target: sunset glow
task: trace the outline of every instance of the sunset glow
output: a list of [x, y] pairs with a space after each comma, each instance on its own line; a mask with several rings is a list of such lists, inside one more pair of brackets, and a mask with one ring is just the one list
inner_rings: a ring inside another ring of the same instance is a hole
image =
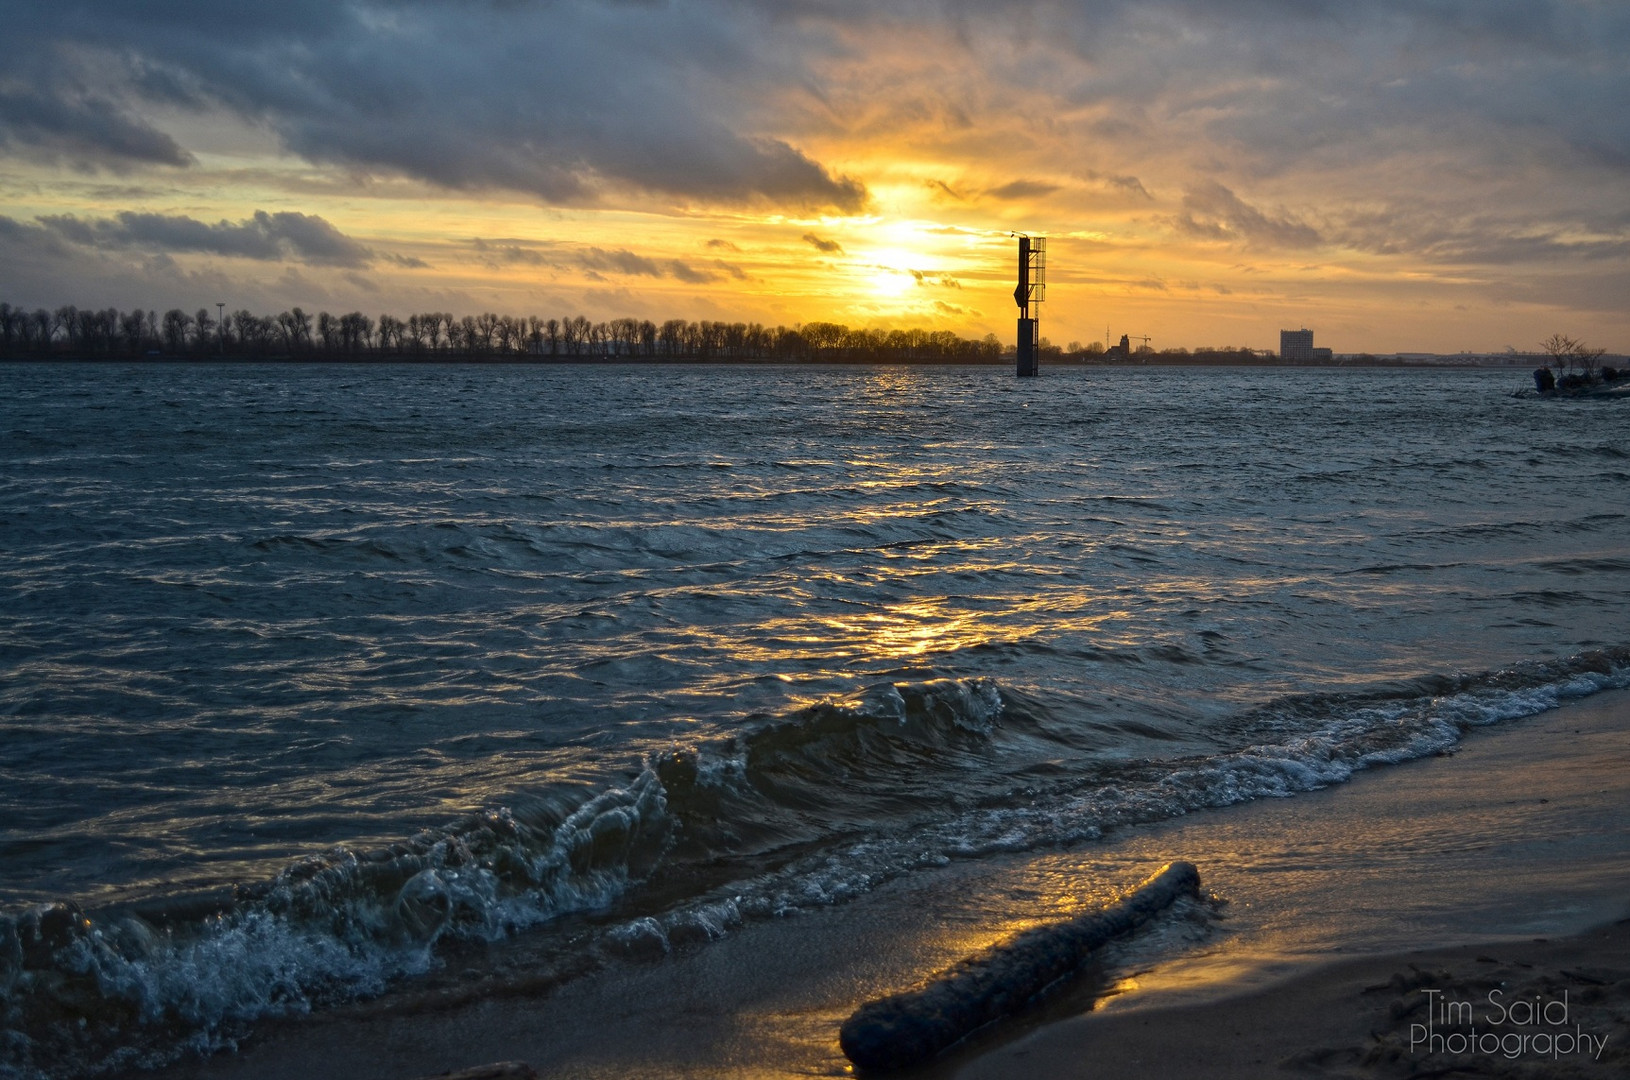
[[1279, 328], [1306, 325], [1337, 351], [1526, 349], [1559, 327], [1613, 349], [1630, 346], [1630, 146], [1622, 123], [1630, 98], [1622, 56], [1630, 21], [1622, 6], [1567, 0], [1525, 6], [1367, 3], [1347, 7], [1094, 3], [801, 5], [689, 0], [662, 5], [375, 3], [165, 8], [83, 2], [25, 6], [0, 71], [0, 297], [16, 304], [281, 308], [723, 319], [790, 325], [814, 320], [1012, 336], [1012, 231], [1050, 236], [1050, 284], [1042, 331], [1058, 344], [1129, 332], [1161, 346], [1276, 346]]

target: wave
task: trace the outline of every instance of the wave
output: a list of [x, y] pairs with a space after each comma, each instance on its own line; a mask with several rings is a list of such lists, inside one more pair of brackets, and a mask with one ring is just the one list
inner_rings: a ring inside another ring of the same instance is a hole
[[1282, 698], [1213, 726], [1207, 752], [1131, 760], [1072, 749], [1048, 732], [1062, 721], [1038, 702], [987, 679], [884, 684], [851, 701], [819, 703], [781, 717], [762, 717], [735, 736], [652, 753], [638, 771], [612, 784], [554, 786], [379, 850], [334, 849], [299, 860], [271, 879], [216, 893], [89, 911], [63, 900], [0, 916], [0, 1076], [33, 1078], [156, 1064], [183, 1052], [231, 1046], [254, 1020], [379, 994], [401, 979], [433, 970], [450, 941], [493, 941], [577, 914], [593, 917], [592, 947], [640, 954], [716, 938], [743, 922], [845, 901], [899, 876], [950, 861], [1090, 841], [1110, 830], [1264, 797], [1282, 797], [1342, 782], [1360, 770], [1450, 750], [1469, 729], [1531, 715], [1599, 690], [1630, 686], [1630, 647], [1472, 674], [1436, 675], [1361, 691]]

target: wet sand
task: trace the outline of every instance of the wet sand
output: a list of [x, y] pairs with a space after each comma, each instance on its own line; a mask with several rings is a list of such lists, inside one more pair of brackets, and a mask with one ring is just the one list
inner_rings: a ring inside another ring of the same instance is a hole
[[1089, 1015], [1063, 1021], [983, 1055], [953, 1073], [961, 1080], [1019, 1077], [1091, 1077], [1107, 1080], [1163, 1075], [1183, 1062], [1185, 1074], [1230, 1080], [1271, 1076], [1408, 1078], [1446, 1075], [1549, 1078], [1630, 1075], [1630, 919], [1567, 939], [1491, 943], [1342, 962], [1259, 991], [1204, 1003]]
[[[1181, 1069], [1190, 1076], [1619, 1076], [1630, 1062], [1630, 926], [1616, 922], [1630, 915], [1630, 692], [1615, 691], [1470, 736], [1456, 754], [1369, 771], [1334, 789], [1204, 813], [1110, 835], [1095, 845], [913, 875], [821, 913], [758, 924], [665, 958], [616, 960], [562, 984], [514, 975], [525, 944], [469, 959], [434, 992], [404, 994], [262, 1029], [239, 1050], [163, 1071], [163, 1078], [401, 1080], [505, 1060], [529, 1061], [540, 1074], [579, 1077], [754, 1077], [844, 1075], [836, 1030], [859, 1001], [910, 986], [967, 954], [1038, 922], [1082, 911], [1173, 857], [1194, 860], [1216, 902], [1194, 905], [1110, 953], [1073, 988], [915, 1075], [927, 1077], [1139, 1077]], [[1537, 1001], [1555, 1020], [1565, 994], [1568, 1030], [1608, 1040], [1599, 1056], [1538, 1054], [1532, 1037], [1517, 1057], [1410, 1043], [1431, 999], [1472, 1009], [1480, 1032], [1536, 1036], [1558, 1025], [1487, 1022], [1497, 1002]]]

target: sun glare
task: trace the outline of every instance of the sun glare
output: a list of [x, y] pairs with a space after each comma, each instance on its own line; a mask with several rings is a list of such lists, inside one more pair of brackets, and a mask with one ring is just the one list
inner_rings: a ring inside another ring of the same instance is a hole
[[938, 260], [921, 252], [891, 247], [874, 250], [866, 254], [871, 267], [868, 279], [870, 293], [879, 298], [896, 299], [903, 297], [919, 284], [925, 274]]
[[904, 295], [911, 289], [915, 280], [910, 273], [903, 270], [880, 266], [874, 270], [869, 279], [871, 293], [879, 298], [895, 299]]

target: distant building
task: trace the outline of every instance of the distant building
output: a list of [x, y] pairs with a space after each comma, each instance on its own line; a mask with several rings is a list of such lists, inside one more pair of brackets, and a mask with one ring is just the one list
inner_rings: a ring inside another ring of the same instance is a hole
[[1304, 328], [1299, 330], [1282, 330], [1280, 337], [1280, 359], [1289, 362], [1308, 362], [1332, 359], [1332, 350], [1325, 348], [1315, 348], [1313, 344], [1314, 336], [1313, 331]]
[[1310, 330], [1302, 329], [1300, 330], [1282, 330], [1280, 334], [1280, 358], [1285, 361], [1305, 361], [1312, 360], [1314, 333]]

